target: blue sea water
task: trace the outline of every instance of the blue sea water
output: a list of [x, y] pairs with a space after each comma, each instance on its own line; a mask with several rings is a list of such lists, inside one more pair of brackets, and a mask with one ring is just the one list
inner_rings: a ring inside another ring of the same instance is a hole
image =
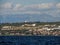
[[60, 45], [60, 36], [0, 36], [0, 45]]

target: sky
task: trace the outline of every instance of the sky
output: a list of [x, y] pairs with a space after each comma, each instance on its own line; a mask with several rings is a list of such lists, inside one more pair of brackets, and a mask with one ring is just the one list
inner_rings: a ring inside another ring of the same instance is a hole
[[[20, 14], [21, 15], [21, 14], [28, 14], [33, 16], [35, 14], [35, 15], [42, 15], [42, 14], [46, 14], [55, 18], [55, 17], [60, 17], [59, 13], [60, 14], [60, 0], [0, 0], [0, 15], [4, 17], [5, 21], [6, 19], [5, 18], [6, 18], [6, 15], [16, 15], [16, 16], [19, 16], [17, 14]], [[36, 20], [39, 20], [40, 18], [39, 18], [38, 19], [36, 18]], [[24, 15], [23, 18], [24, 18]], [[56, 19], [58, 21], [57, 19]], [[7, 21], [8, 22], [8, 20]], [[11, 16], [12, 17], [12, 16]], [[45, 17], [44, 17], [45, 18]], [[1, 18], [2, 19], [2, 18]], [[28, 18], [27, 18], [28, 19]], [[60, 18], [59, 18], [60, 19]], [[17, 20], [18, 20], [18, 19]], [[60, 20], [59, 21], [60, 21]]]

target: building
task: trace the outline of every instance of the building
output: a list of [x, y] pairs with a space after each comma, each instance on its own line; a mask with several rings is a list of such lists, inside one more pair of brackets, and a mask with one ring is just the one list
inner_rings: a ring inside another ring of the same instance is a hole
[[3, 26], [1, 30], [12, 30], [12, 27], [10, 26]]

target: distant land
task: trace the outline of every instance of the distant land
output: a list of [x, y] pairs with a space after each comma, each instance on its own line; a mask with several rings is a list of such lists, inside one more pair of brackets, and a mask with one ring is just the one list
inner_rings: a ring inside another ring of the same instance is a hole
[[9, 23], [22, 22], [26, 22], [24, 21], [29, 22], [38, 22], [36, 21], [41, 22], [59, 22], [60, 20], [60, 16], [57, 16], [55, 17], [51, 15], [43, 14], [11, 14], [7, 15], [0, 15], [0, 23]]

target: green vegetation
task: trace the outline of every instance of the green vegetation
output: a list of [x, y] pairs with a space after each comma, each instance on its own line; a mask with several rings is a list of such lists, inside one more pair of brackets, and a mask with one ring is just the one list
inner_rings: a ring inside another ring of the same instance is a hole
[[32, 24], [43, 25], [49, 24], [50, 25], [54, 24], [59, 25], [60, 25], [60, 22], [22, 22], [20, 23], [0, 23], [0, 27], [5, 25], [6, 26], [20, 26], [24, 24]]

